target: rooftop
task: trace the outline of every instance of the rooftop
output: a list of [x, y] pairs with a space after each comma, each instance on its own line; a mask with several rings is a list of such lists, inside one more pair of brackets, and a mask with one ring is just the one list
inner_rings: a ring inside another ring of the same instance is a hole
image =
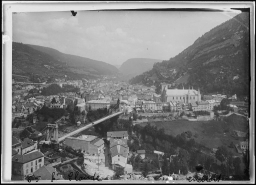
[[197, 103], [199, 105], [206, 105], [210, 103], [206, 101], [202, 101]]
[[129, 149], [124, 147], [121, 145], [117, 145], [115, 146], [110, 149], [111, 153], [111, 157], [113, 157], [117, 155], [121, 155], [126, 158], [128, 156], [129, 150]]
[[137, 150], [137, 153], [140, 154], [145, 154], [146, 153], [145, 150]]
[[18, 138], [17, 138], [13, 136], [12, 137], [12, 145], [20, 144], [21, 143]]
[[109, 104], [110, 102], [111, 101], [103, 100], [91, 100], [86, 103], [102, 103]]
[[89, 142], [94, 140], [98, 137], [97, 136], [91, 135], [82, 135], [78, 137], [77, 138], [77, 139], [86, 140], [84, 141], [89, 141]]
[[198, 91], [189, 89], [166, 89], [166, 94], [169, 96], [177, 96], [177, 95], [181, 96], [189, 94], [192, 95], [197, 95], [198, 93]]
[[102, 139], [98, 138], [94, 139], [91, 143], [92, 144], [99, 147], [100, 146], [104, 144], [104, 141]]
[[34, 141], [32, 139], [26, 138], [21, 142], [21, 144], [23, 149], [31, 146], [34, 145]]
[[127, 148], [128, 147], [127, 142], [127, 140], [125, 139], [112, 139], [111, 137], [110, 142], [110, 148], [112, 148], [112, 147], [117, 145], [121, 145]]
[[61, 175], [57, 175], [58, 173], [57, 174], [56, 169], [50, 166], [44, 166], [40, 168], [36, 171], [34, 173], [35, 176], [41, 176], [41, 180], [51, 180], [52, 178], [53, 172], [55, 172], [54, 178], [57, 180], [64, 180]]
[[39, 158], [44, 157], [43, 153], [39, 152], [38, 150], [34, 150], [34, 151], [28, 153], [24, 155], [18, 155], [20, 154], [13, 156], [12, 161], [15, 162], [21, 163], [23, 164], [34, 160]]
[[126, 131], [114, 131], [112, 132], [107, 132], [107, 137], [127, 137], [128, 136], [128, 132]]

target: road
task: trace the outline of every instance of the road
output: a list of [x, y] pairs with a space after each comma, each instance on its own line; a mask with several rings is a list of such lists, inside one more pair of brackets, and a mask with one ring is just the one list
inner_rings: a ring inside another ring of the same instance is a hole
[[58, 141], [60, 142], [64, 140], [66, 139], [64, 138], [66, 138], [81, 132], [85, 130], [91, 128], [89, 127], [93, 127], [93, 126], [98, 124], [106, 120], [118, 115], [122, 114], [124, 112], [119, 111], [121, 112], [117, 112], [115, 113], [100, 119], [88, 124], [89, 125], [87, 125], [72, 132], [64, 136], [59, 138]]
[[61, 163], [54, 166], [55, 167], [64, 165], [69, 163], [78, 159], [78, 157], [74, 158], [73, 158], [65, 161]]

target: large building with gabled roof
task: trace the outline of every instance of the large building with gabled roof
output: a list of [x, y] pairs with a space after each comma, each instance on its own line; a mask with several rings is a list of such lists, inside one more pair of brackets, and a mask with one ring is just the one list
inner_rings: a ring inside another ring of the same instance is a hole
[[176, 101], [174, 102], [187, 103], [200, 102], [201, 100], [201, 95], [200, 90], [189, 89], [169, 89], [167, 84], [163, 89], [162, 94], [162, 101], [165, 102]]
[[33, 150], [33, 151], [23, 155], [18, 154], [13, 156], [12, 159], [12, 170], [14, 175], [23, 175], [21, 176], [30, 175], [34, 173], [34, 172], [43, 166], [44, 166], [44, 154], [37, 150]]

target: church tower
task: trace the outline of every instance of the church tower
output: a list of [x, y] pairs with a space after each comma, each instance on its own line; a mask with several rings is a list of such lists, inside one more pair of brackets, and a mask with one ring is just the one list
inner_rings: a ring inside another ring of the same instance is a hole
[[187, 103], [190, 103], [190, 87], [189, 85], [188, 95], [188, 99]]
[[201, 102], [201, 99], [200, 88], [198, 88], [198, 102]]

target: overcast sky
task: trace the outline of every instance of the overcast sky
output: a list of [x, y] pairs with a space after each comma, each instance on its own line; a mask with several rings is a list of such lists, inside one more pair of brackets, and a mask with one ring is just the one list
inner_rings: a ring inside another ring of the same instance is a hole
[[61, 52], [85, 57], [106, 62], [115, 65], [120, 65], [127, 60], [131, 58], [149, 58], [166, 60], [175, 56], [192, 44], [199, 37], [213, 28], [237, 15], [237, 13], [209, 12], [198, 12], [142, 11], [79, 11], [74, 18], [69, 10], [68, 12], [21, 13], [13, 14], [13, 41], [28, 44], [40, 45], [56, 49]]

